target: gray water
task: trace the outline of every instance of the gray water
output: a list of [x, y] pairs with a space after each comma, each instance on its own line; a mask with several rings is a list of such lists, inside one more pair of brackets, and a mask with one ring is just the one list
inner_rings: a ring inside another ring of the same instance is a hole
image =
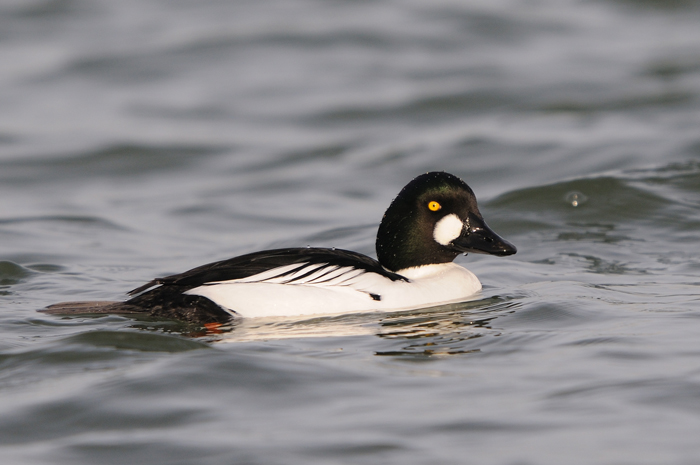
[[[673, 464], [700, 464], [700, 257], [700, 3], [692, 0], [240, 1], [204, 0], [154, 1], [2, 0], [0, 6], [0, 458], [3, 464]], [[520, 249], [513, 257], [467, 256], [457, 261], [478, 274], [485, 288], [479, 301], [404, 313], [238, 321], [217, 332], [175, 322], [113, 316], [61, 318], [36, 312], [47, 304], [69, 300], [117, 300], [147, 280], [246, 252], [283, 246], [337, 246], [373, 255], [374, 234], [384, 209], [407, 181], [427, 170], [446, 170], [463, 178], [475, 191], [488, 224]]]

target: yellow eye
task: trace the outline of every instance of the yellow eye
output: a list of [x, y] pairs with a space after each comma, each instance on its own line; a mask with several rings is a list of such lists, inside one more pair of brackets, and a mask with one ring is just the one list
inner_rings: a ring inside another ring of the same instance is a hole
[[435, 201], [431, 201], [430, 203], [429, 201], [428, 208], [432, 211], [437, 211], [441, 209], [442, 207], [439, 203]]

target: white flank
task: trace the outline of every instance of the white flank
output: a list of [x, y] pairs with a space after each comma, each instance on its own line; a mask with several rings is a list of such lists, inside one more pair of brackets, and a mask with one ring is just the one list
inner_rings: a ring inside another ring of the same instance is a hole
[[449, 214], [436, 223], [433, 234], [435, 241], [444, 246], [446, 246], [459, 237], [464, 226], [462, 222], [456, 214]]
[[[296, 281], [289, 281], [289, 275], [283, 279], [271, 277], [280, 273], [270, 271], [244, 279], [209, 283], [190, 290], [185, 294], [205, 296], [232, 314], [247, 317], [290, 316], [405, 310], [429, 307], [454, 302], [469, 300], [481, 289], [481, 284], [474, 274], [453, 262], [405, 269], [397, 272], [411, 281], [392, 281], [378, 274], [347, 267], [334, 269], [326, 264], [327, 275], [321, 277], [316, 273]], [[310, 272], [317, 265], [306, 265], [303, 271]], [[372, 295], [381, 297], [376, 301]], [[283, 266], [286, 272], [291, 269]]]

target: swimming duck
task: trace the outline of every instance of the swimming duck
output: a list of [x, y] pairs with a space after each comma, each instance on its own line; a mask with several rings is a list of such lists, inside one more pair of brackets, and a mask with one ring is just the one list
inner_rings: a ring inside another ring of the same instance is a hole
[[379, 226], [376, 241], [377, 260], [356, 252], [324, 248], [288, 248], [256, 252], [204, 265], [179, 274], [155, 279], [129, 292], [132, 297], [124, 302], [68, 302], [49, 306], [43, 311], [55, 314], [111, 313], [116, 314], [137, 313], [201, 323], [225, 322], [234, 317], [297, 316], [415, 309], [468, 300], [481, 290], [481, 283], [473, 273], [452, 262], [458, 255], [469, 252], [505, 256], [516, 253], [516, 248], [491, 230], [482, 219], [473, 190], [457, 176], [443, 172], [430, 172], [417, 177], [405, 186], [387, 209]]

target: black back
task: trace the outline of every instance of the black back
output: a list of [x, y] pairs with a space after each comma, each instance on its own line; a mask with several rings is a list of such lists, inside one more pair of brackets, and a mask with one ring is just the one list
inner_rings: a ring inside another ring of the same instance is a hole
[[130, 295], [135, 295], [157, 285], [177, 287], [182, 292], [202, 285], [207, 283], [240, 279], [268, 271], [272, 269], [297, 263], [320, 264], [327, 264], [342, 267], [352, 267], [379, 274], [393, 281], [406, 279], [400, 275], [387, 270], [376, 260], [359, 253], [340, 249], [314, 248], [287, 248], [256, 252], [204, 265], [182, 273], [161, 278], [157, 278], [144, 285], [129, 292]]

